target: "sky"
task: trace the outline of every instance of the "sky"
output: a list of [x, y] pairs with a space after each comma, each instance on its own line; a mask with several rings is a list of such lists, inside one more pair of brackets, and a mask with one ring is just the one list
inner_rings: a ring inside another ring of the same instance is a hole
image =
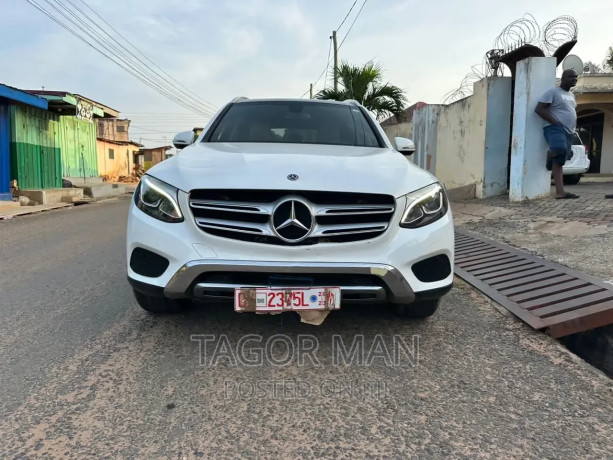
[[[326, 67], [332, 30], [338, 28], [355, 0], [63, 0], [64, 4], [77, 6], [95, 18], [83, 1], [112, 26], [105, 29], [120, 41], [119, 33], [156, 65], [184, 87], [208, 105], [206, 110], [218, 109], [235, 97], [302, 97]], [[603, 62], [608, 46], [613, 46], [613, 2], [606, 0], [573, 1], [565, 0], [511, 1], [475, 0], [471, 2], [430, 0], [357, 0], [350, 15], [338, 30], [339, 60], [360, 65], [372, 60], [383, 66], [385, 80], [405, 90], [410, 104], [418, 102], [441, 103], [446, 93], [458, 87], [473, 65], [481, 63], [486, 52], [493, 48], [495, 39], [509, 23], [530, 13], [541, 26], [562, 15], [574, 16], [578, 24], [578, 42], [572, 52], [586, 61]], [[120, 111], [122, 117], [131, 119], [130, 138], [149, 147], [170, 144], [175, 133], [206, 125], [209, 117], [196, 114], [161, 95], [78, 39], [24, 0], [0, 0], [0, 83], [24, 89], [60, 90], [80, 94]], [[51, 8], [58, 0], [33, 0], [56, 14]], [[325, 74], [315, 86], [315, 92], [322, 89], [326, 83]]]

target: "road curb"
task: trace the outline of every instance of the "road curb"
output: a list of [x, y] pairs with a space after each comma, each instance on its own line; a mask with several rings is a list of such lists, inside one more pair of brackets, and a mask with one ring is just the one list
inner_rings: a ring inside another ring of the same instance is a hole
[[122, 195], [99, 199], [85, 200], [79, 202], [69, 203], [61, 203], [33, 206], [23, 206], [14, 210], [4, 212], [0, 214], [0, 220], [9, 220], [18, 217], [42, 213], [56, 210], [76, 207], [94, 203], [105, 203], [122, 200], [123, 199], [130, 199], [133, 194], [132, 192], [128, 192], [124, 195]]
[[43, 205], [33, 206], [23, 206], [15, 210], [5, 212], [0, 216], [0, 220], [8, 220], [17, 217], [41, 213], [59, 209], [71, 208], [75, 205], [71, 203], [58, 203], [56, 204]]

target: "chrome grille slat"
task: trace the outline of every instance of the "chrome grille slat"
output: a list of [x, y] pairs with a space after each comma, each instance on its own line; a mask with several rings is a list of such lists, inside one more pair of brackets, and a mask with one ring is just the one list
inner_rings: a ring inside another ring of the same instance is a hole
[[320, 237], [325, 237], [354, 234], [367, 233], [382, 232], [386, 230], [389, 225], [386, 223], [370, 223], [366, 224], [352, 224], [348, 225], [344, 224], [334, 225], [318, 225], [313, 234], [313, 236]]
[[196, 218], [196, 223], [199, 227], [204, 228], [232, 231], [262, 235], [272, 236], [273, 234], [268, 224], [249, 223], [238, 221], [223, 220], [207, 218]]
[[375, 206], [351, 205], [342, 205], [344, 206], [324, 207], [316, 207], [315, 212], [316, 216], [325, 215], [332, 215], [336, 216], [349, 215], [359, 215], [382, 214], [394, 213], [394, 207], [386, 205]]
[[269, 215], [273, 212], [272, 206], [268, 206], [259, 204], [235, 202], [226, 203], [217, 201], [201, 200], [191, 200], [189, 205], [193, 208], [212, 210], [227, 212], [248, 213]]
[[396, 209], [396, 201], [392, 196], [373, 194], [361, 194], [338, 192], [234, 190], [198, 190], [191, 192], [189, 203], [195, 222], [202, 231], [226, 238], [272, 244], [288, 244], [279, 238], [271, 226], [272, 216], [277, 206], [287, 199], [297, 199], [307, 204], [314, 219], [313, 229], [307, 238], [301, 242], [289, 244], [310, 244], [364, 240], [377, 237], [387, 230]]

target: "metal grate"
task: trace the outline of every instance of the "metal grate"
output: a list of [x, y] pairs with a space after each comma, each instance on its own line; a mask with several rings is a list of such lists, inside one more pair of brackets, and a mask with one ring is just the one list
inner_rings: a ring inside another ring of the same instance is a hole
[[456, 229], [455, 242], [455, 274], [503, 306], [535, 329], [546, 329], [551, 336], [557, 338], [613, 323], [613, 287], [592, 276], [540, 258], [528, 253], [463, 230]]

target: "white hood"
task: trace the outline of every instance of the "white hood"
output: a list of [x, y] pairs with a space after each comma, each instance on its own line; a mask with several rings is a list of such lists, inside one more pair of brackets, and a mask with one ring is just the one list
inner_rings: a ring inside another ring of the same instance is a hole
[[[400, 153], [386, 148], [370, 148], [326, 145], [251, 143], [204, 143], [200, 142], [186, 148], [173, 157], [160, 163], [149, 170], [149, 174], [186, 192], [200, 188], [237, 189], [318, 190], [346, 192], [381, 193], [398, 197], [436, 182], [435, 177], [406, 160]], [[300, 177], [295, 182], [287, 179], [288, 174], [295, 174]]]

